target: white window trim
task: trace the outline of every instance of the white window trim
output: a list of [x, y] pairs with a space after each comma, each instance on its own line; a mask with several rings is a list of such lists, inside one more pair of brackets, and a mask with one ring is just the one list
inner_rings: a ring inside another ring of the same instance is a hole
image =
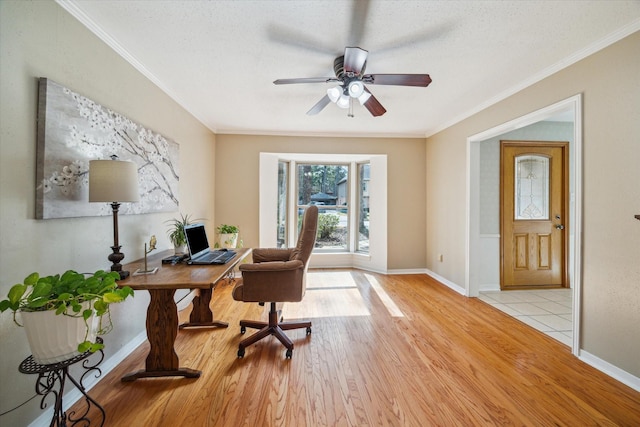
[[[316, 268], [328, 268], [353, 267], [383, 273], [387, 273], [387, 155], [315, 154], [286, 153], [260, 153], [259, 190], [259, 247], [277, 247], [277, 210], [278, 164], [279, 160], [294, 162], [347, 162], [353, 164], [352, 168], [359, 162], [367, 161], [371, 163], [369, 189], [370, 215], [370, 246], [369, 253], [349, 252], [312, 254], [310, 266]], [[296, 175], [290, 173], [290, 180]]]

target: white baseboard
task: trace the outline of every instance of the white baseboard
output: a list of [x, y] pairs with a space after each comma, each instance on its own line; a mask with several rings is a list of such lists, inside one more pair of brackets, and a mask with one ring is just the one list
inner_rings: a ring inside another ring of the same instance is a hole
[[466, 295], [466, 291], [464, 287], [462, 287], [455, 283], [447, 279], [428, 269], [426, 269], [426, 274], [430, 276], [443, 284], [453, 290], [464, 296]]
[[481, 292], [487, 292], [500, 291], [500, 285], [498, 284], [481, 284], [479, 290]]
[[617, 380], [639, 392], [640, 392], [640, 378], [636, 377], [629, 373], [581, 349], [578, 356], [579, 359], [593, 367]]
[[393, 274], [401, 275], [408, 274], [426, 274], [427, 270], [423, 269], [391, 269], [393, 270], [388, 270], [382, 274], [394, 275]]
[[[117, 352], [107, 359], [103, 361], [99, 367], [102, 373], [98, 379], [93, 375], [88, 376], [83, 384], [87, 393], [94, 386], [120, 363], [139, 346], [147, 339], [146, 330], [144, 330], [130, 341]], [[63, 411], [67, 411], [72, 406], [83, 397], [82, 393], [75, 387], [64, 395], [63, 400]], [[54, 409], [52, 405], [28, 426], [31, 427], [44, 427], [50, 425]], [[73, 384], [69, 383], [65, 384], [68, 386]]]

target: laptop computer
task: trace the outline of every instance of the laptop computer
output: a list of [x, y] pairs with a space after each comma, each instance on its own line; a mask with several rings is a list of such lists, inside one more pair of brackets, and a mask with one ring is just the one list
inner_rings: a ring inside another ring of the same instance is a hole
[[237, 254], [232, 250], [211, 250], [208, 241], [205, 229], [204, 224], [199, 223], [185, 226], [184, 230], [190, 258], [186, 264], [198, 265], [225, 264]]

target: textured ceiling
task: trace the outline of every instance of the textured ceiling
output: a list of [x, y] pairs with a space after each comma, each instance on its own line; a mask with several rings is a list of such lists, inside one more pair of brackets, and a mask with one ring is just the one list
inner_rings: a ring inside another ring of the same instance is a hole
[[[640, 30], [640, 1], [301, 1], [131, 1], [57, 0], [60, 4], [126, 58], [186, 109], [216, 133], [388, 136], [428, 136], [551, 74], [631, 33]], [[333, 77], [333, 59], [344, 52], [344, 46], [358, 46], [369, 51], [366, 73], [429, 73], [434, 82], [427, 88], [369, 85], [369, 89], [388, 111], [384, 116], [375, 118], [356, 102], [353, 118], [347, 117], [347, 111], [331, 104], [315, 117], [304, 114], [324, 95], [331, 84], [322, 83], [275, 86], [272, 82], [277, 78]]]

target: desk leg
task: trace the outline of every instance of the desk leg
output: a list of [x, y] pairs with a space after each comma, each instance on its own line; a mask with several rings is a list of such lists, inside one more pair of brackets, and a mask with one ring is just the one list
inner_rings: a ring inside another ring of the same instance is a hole
[[193, 307], [192, 311], [190, 315], [189, 322], [183, 323], [178, 327], [181, 329], [192, 327], [228, 327], [228, 323], [213, 319], [213, 314], [210, 307], [213, 291], [212, 289], [199, 289], [197, 294], [192, 301]]
[[179, 360], [174, 348], [177, 331], [178, 318], [177, 307], [174, 299], [175, 289], [149, 289], [151, 299], [147, 313], [146, 327], [150, 348], [149, 353], [146, 359], [145, 369], [137, 372], [126, 375], [120, 380], [124, 382], [133, 381], [139, 378], [174, 376], [181, 376], [191, 378], [200, 377], [201, 371], [179, 367]]

